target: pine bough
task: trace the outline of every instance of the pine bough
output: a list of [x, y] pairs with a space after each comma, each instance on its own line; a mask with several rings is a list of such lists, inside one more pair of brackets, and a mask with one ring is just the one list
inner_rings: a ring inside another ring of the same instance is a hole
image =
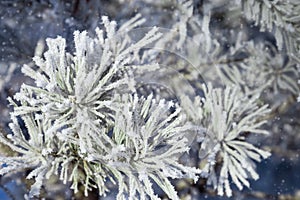
[[[0, 134], [0, 141], [19, 154], [13, 157], [1, 157], [0, 175], [22, 169], [31, 169], [26, 179], [34, 179], [34, 183], [31, 187], [29, 198], [39, 196], [41, 188], [51, 176], [56, 175], [65, 183], [70, 183], [75, 194], [82, 185], [86, 196], [94, 187], [104, 197], [109, 191], [109, 183], [117, 184], [118, 190], [117, 199], [160, 199], [153, 186], [161, 188], [170, 199], [180, 199], [170, 179], [190, 178], [196, 182], [199, 177], [205, 177], [217, 190], [219, 195], [223, 195], [232, 196], [232, 191], [228, 182], [232, 181], [240, 190], [245, 186], [249, 187], [248, 178], [258, 178], [253, 161], [259, 161], [270, 154], [247, 142], [245, 133], [267, 133], [259, 127], [265, 123], [262, 119], [268, 112], [267, 106], [258, 106], [256, 96], [248, 97], [237, 88], [214, 88], [209, 84], [203, 87], [204, 96], [190, 97], [183, 94], [178, 103], [154, 99], [152, 94], [141, 96], [136, 90], [136, 76], [145, 70], [155, 70], [158, 66], [155, 59], [151, 60], [151, 51], [146, 48], [149, 44], [163, 41], [162, 35], [155, 27], [136, 42], [126, 33], [145, 22], [138, 15], [118, 29], [116, 22], [103, 18], [104, 30], [97, 29], [94, 39], [85, 32], [74, 32], [75, 50], [73, 54], [66, 51], [66, 42], [64, 38], [47, 39], [48, 50], [43, 57], [34, 57], [36, 67], [24, 66], [21, 70], [35, 81], [35, 86], [23, 84], [19, 93], [9, 100], [14, 109], [11, 114], [12, 121], [10, 125], [13, 134]], [[189, 152], [192, 135], [201, 134], [202, 140], [197, 140], [200, 146], [199, 155], [203, 166], [189, 166], [180, 161], [180, 155]], [[143, 62], [142, 55], [148, 55], [147, 63]], [[206, 130], [202, 133], [196, 133], [199, 128]], [[221, 167], [219, 171], [214, 168], [218, 163]], [[21, 127], [20, 121], [24, 122], [25, 127]]]

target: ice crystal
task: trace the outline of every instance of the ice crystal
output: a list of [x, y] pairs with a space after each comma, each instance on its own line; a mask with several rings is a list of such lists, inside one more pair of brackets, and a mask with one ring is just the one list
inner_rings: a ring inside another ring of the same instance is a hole
[[299, 26], [298, 28], [299, 20], [299, 0], [291, 1], [287, 1], [251, 0], [246, 0], [241, 2], [237, 0], [237, 4], [241, 5], [243, 10], [244, 15], [248, 18], [255, 21], [255, 25], [260, 25], [261, 30], [273, 31], [276, 39], [278, 48], [282, 49], [284, 45], [288, 49], [290, 53], [294, 53], [298, 51], [298, 39], [297, 39], [300, 35]]
[[[260, 127], [267, 121], [260, 119], [269, 112], [267, 105], [261, 106], [257, 106], [257, 96], [249, 98], [242, 93], [238, 88], [234, 88], [226, 87], [225, 89], [219, 88], [213, 88], [211, 84], [207, 86], [203, 86], [205, 98], [196, 97], [193, 102], [187, 97], [183, 97], [183, 106], [190, 117], [196, 123], [204, 127], [206, 134], [199, 150], [199, 156], [202, 160], [202, 175], [208, 178], [208, 183], [211, 183], [217, 190], [219, 195], [224, 195], [224, 189], [227, 196], [232, 196], [232, 191], [230, 185], [230, 180], [241, 190], [244, 186], [250, 187], [248, 178], [258, 179], [258, 175], [255, 171], [255, 165], [253, 161], [261, 162], [261, 157], [266, 158], [271, 154], [260, 149], [247, 141], [246, 135], [255, 133], [262, 134], [269, 133]], [[215, 171], [215, 166], [220, 158], [221, 166], [220, 171]]]
[[[52, 174], [51, 167], [53, 163], [57, 163], [58, 166], [63, 160], [59, 155], [60, 150], [66, 148], [64, 142], [59, 140], [54, 134], [46, 133], [50, 128], [54, 131], [51, 125], [42, 120], [36, 120], [31, 116], [27, 115], [20, 118], [24, 123], [26, 127], [28, 136], [25, 137], [26, 134], [22, 130], [16, 117], [12, 117], [12, 123], [9, 125], [14, 134], [10, 134], [6, 137], [1, 134], [0, 137], [1, 142], [9, 147], [14, 151], [19, 154], [14, 157], [1, 157], [1, 162], [7, 166], [0, 168], [0, 173], [1, 175], [19, 170], [29, 169], [29, 168], [33, 169], [27, 176], [28, 180], [29, 179], [35, 178], [35, 183], [30, 187], [32, 188], [29, 194], [30, 199], [34, 196], [39, 195], [40, 189], [43, 184], [44, 179], [48, 179]], [[67, 154], [63, 156], [66, 158], [69, 155]]]
[[[256, 44], [252, 41], [242, 41], [240, 36], [238, 36], [236, 45], [230, 48], [228, 58], [222, 56], [217, 64], [216, 69], [224, 84], [229, 85], [239, 85], [244, 92], [249, 95], [258, 94], [267, 89], [271, 89], [275, 94], [281, 91], [288, 91], [295, 94], [299, 93], [299, 87], [296, 81], [299, 73], [297, 70], [297, 66], [294, 61], [281, 54], [270, 44], [258, 43]], [[222, 64], [222, 60], [224, 61], [228, 60], [228, 63]]]
[[22, 69], [23, 73], [35, 80], [36, 86], [31, 86], [23, 83], [20, 92], [15, 95], [15, 99], [21, 102], [21, 106], [15, 107], [13, 115], [21, 115], [35, 112], [42, 112], [45, 116], [45, 120], [48, 120], [58, 125], [65, 125], [70, 124], [72, 120], [84, 120], [84, 116], [93, 119], [97, 119], [104, 125], [112, 121], [110, 102], [113, 98], [113, 94], [118, 91], [118, 93], [133, 90], [133, 79], [128, 72], [132, 64], [137, 69], [136, 61], [136, 57], [130, 55], [138, 51], [161, 36], [155, 27], [147, 34], [137, 42], [132, 41], [129, 36], [124, 36], [124, 30], [129, 31], [145, 21], [138, 15], [117, 30], [115, 21], [110, 22], [107, 17], [102, 17], [106, 32], [100, 28], [96, 29], [96, 37], [92, 38], [84, 31], [80, 33], [79, 31], [74, 32], [75, 52], [72, 54], [66, 51], [66, 42], [64, 38], [58, 37], [55, 39], [47, 39], [48, 51], [44, 54], [44, 58], [37, 56], [33, 58], [37, 66], [32, 68], [26, 64]]
[[[151, 29], [141, 39], [132, 41], [127, 32], [145, 21], [138, 15], [118, 29], [116, 23], [103, 16], [103, 21], [106, 32], [100, 29], [96, 30], [97, 37], [91, 39], [86, 32], [74, 32], [75, 50], [74, 54], [66, 52], [66, 42], [64, 38], [47, 39], [48, 51], [44, 53], [43, 57], [34, 57], [37, 68], [26, 65], [21, 70], [35, 81], [35, 86], [23, 84], [20, 91], [14, 97], [15, 101], [9, 99], [13, 107], [11, 129], [13, 133], [6, 137], [1, 134], [1, 142], [8, 146], [20, 155], [15, 157], [1, 157], [1, 163], [7, 165], [0, 170], [0, 174], [22, 169], [32, 169], [27, 178], [35, 180], [29, 194], [29, 199], [39, 195], [41, 188], [51, 176], [57, 175], [64, 184], [71, 182], [71, 188], [77, 193], [80, 185], [84, 185], [84, 192], [87, 197], [89, 190], [96, 188], [100, 196], [104, 196], [109, 189], [106, 182], [117, 183], [119, 191], [116, 199], [124, 199], [128, 197], [132, 199], [159, 199], [151, 185], [156, 184], [172, 199], [179, 199], [174, 187], [168, 178], [190, 178], [196, 180], [200, 170], [193, 167], [187, 167], [179, 162], [179, 156], [189, 150], [187, 136], [193, 133], [193, 126], [186, 123], [184, 115], [180, 115], [180, 107], [164, 100], [157, 102], [153, 99], [153, 95], [139, 98], [137, 94], [131, 95], [135, 90], [134, 72], [144, 69], [148, 71], [158, 66], [154, 63], [142, 64], [137, 55], [142, 48], [161, 37], [156, 28]], [[25, 122], [26, 133], [22, 130], [17, 118]], [[171, 107], [176, 110], [171, 112]]]
[[[145, 98], [140, 98], [136, 95], [122, 95], [119, 100], [125, 104], [120, 104], [116, 113], [115, 123], [112, 131], [111, 144], [105, 146], [101, 145], [101, 138], [95, 133], [91, 145], [87, 145], [87, 152], [89, 152], [91, 163], [106, 165], [107, 171], [111, 171], [114, 176], [119, 188], [118, 199], [125, 199], [127, 196], [130, 199], [145, 199], [147, 195], [152, 199], [158, 199], [152, 186], [155, 183], [167, 194], [170, 199], [178, 199], [177, 193], [168, 178], [190, 178], [196, 180], [200, 170], [190, 167], [185, 166], [179, 163], [179, 156], [189, 150], [187, 136], [193, 132], [193, 126], [186, 124], [184, 116], [178, 106], [169, 103], [162, 100], [158, 102], [153, 99], [153, 94]], [[174, 112], [169, 112], [172, 106]]]
[[[105, 195], [108, 190], [106, 183], [108, 178], [113, 183], [117, 182], [119, 189], [117, 199], [126, 199], [127, 195], [130, 199], [144, 199], [148, 196], [152, 199], [159, 199], [152, 186], [155, 182], [171, 199], [179, 199], [175, 190], [168, 178], [190, 178], [196, 180], [201, 171], [195, 168], [186, 166], [178, 162], [180, 155], [189, 150], [187, 135], [194, 131], [193, 126], [188, 125], [178, 106], [164, 101], [156, 102], [151, 95], [146, 98], [140, 98], [136, 95], [125, 95], [116, 102], [117, 112], [111, 135], [109, 129], [104, 129], [97, 126], [90, 120], [82, 121], [77, 133], [72, 129], [61, 127], [56, 129], [44, 119], [34, 119], [32, 114], [21, 117], [27, 128], [29, 136], [25, 138], [16, 118], [12, 117], [13, 121], [10, 126], [14, 134], [7, 137], [1, 135], [0, 141], [21, 155], [14, 157], [2, 157], [0, 162], [8, 165], [0, 170], [1, 175], [15, 170], [29, 168], [33, 169], [26, 178], [35, 178], [35, 183], [31, 186], [30, 197], [38, 196], [41, 187], [44, 183], [45, 179], [49, 179], [51, 175], [57, 174], [64, 183], [71, 181], [72, 187], [77, 193], [79, 184], [84, 184], [86, 196], [89, 190], [96, 186], [99, 191], [99, 195]], [[173, 111], [170, 111], [171, 106]]]
[[[28, 198], [43, 198], [41, 191], [51, 177], [55, 177], [76, 193], [83, 193], [87, 196], [96, 191], [101, 198], [107, 195], [120, 199], [159, 199], [163, 197], [178, 199], [185, 195], [184, 189], [177, 193], [177, 182], [171, 179], [186, 179], [184, 187], [192, 187], [191, 191], [200, 186], [212, 185], [218, 195], [234, 196], [233, 184], [240, 190], [251, 185], [249, 179], [257, 180], [256, 163], [271, 155], [264, 146], [252, 139], [259, 135], [269, 134], [264, 128], [266, 122], [274, 113], [281, 112], [281, 108], [270, 111], [265, 101], [271, 102], [270, 108], [280, 104], [283, 94], [288, 96], [282, 107], [299, 100], [299, 25], [299, 1], [272, 1], [268, 0], [202, 1], [181, 0], [163, 1], [128, 1], [118, 0], [113, 3], [98, 1], [94, 10], [87, 9], [97, 1], [74, 3], [74, 14], [81, 14], [90, 24], [94, 14], [98, 16], [97, 9], [102, 10], [107, 5], [107, 13], [121, 22], [111, 21], [105, 16], [95, 19], [92, 28], [101, 19], [101, 26], [92, 33], [74, 31], [74, 45], [61, 36], [46, 39], [47, 52], [43, 53], [38, 49], [32, 63], [22, 66], [22, 72], [33, 80], [35, 84], [26, 82], [9, 101], [13, 108], [11, 113], [10, 134], [0, 134], [0, 142], [12, 152], [0, 156], [0, 175], [21, 170], [28, 170], [27, 179], [33, 180]], [[57, 20], [56, 11], [61, 10], [60, 6], [52, 10], [51, 6], [44, 10], [53, 14], [40, 14], [44, 17], [53, 15]], [[156, 28], [139, 28], [143, 25], [149, 26], [160, 23], [172, 29]], [[130, 19], [133, 6], [136, 12], [145, 12], [147, 20], [138, 14]], [[0, 83], [0, 89], [9, 83], [13, 66], [8, 77]], [[10, 24], [17, 28], [17, 23], [5, 18], [4, 28]], [[69, 24], [82, 20], [61, 18]], [[119, 14], [114, 4], [125, 7]], [[253, 20], [260, 29], [263, 33], [253, 28]], [[194, 185], [199, 177], [207, 180]], [[190, 148], [192, 160], [186, 161]], [[165, 14], [169, 7], [172, 13]], [[57, 5], [51, 1], [50, 5]]]

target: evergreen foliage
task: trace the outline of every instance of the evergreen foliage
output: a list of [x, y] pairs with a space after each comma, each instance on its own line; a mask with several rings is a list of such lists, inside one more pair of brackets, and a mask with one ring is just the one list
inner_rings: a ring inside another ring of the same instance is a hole
[[[108, 19], [113, 17], [102, 16], [100, 26], [94, 30], [74, 31], [72, 42], [61, 36], [46, 39], [46, 52], [41, 52], [38, 46], [33, 61], [22, 66], [21, 70], [31, 81], [23, 83], [17, 93], [7, 99], [11, 106], [9, 131], [0, 133], [0, 175], [4, 176], [20, 171], [27, 171], [26, 180], [32, 180], [27, 199], [41, 198], [49, 180], [57, 178], [75, 194], [82, 193], [88, 197], [97, 190], [99, 197], [112, 196], [117, 199], [184, 199], [180, 189], [180, 180], [185, 180], [188, 188], [200, 183], [199, 179], [204, 180], [204, 186], [211, 186], [217, 195], [230, 197], [234, 195], [234, 187], [240, 190], [250, 186], [250, 179], [259, 180], [259, 175], [256, 171], [256, 164], [269, 157], [272, 153], [259, 138], [272, 136], [272, 119], [274, 112], [281, 111], [291, 100], [294, 104], [299, 93], [300, 1], [233, 0], [228, 4], [224, 1], [207, 2], [187, 0], [176, 0], [153, 2], [132, 0], [132, 4], [140, 8], [135, 16], [126, 15], [126, 8], [118, 14], [114, 7], [106, 6], [112, 15], [125, 17], [116, 21]], [[91, 13], [99, 13], [91, 8], [90, 12], [84, 13], [94, 1], [87, 1], [84, 8], [73, 7], [75, 13], [82, 8], [81, 17], [86, 15], [86, 22], [92, 23]], [[253, 38], [244, 26], [253, 27], [253, 22], [258, 29], [272, 39]], [[151, 8], [163, 12], [165, 7], [170, 7], [173, 14], [164, 18], [148, 13]], [[12, 76], [16, 65], [12, 62], [7, 78], [0, 81], [0, 89], [4, 90]], [[238, 20], [232, 22], [218, 21], [220, 7], [227, 9], [225, 15]], [[156, 21], [168, 21], [168, 29], [151, 25]], [[118, 0], [115, 4], [130, 9], [131, 4], [125, 5], [124, 0]], [[219, 29], [220, 24], [228, 26], [220, 36]], [[101, 7], [99, 2], [95, 4], [97, 10]], [[0, 5], [10, 4], [5, 0]], [[32, 6], [39, 5], [32, 2]]]

